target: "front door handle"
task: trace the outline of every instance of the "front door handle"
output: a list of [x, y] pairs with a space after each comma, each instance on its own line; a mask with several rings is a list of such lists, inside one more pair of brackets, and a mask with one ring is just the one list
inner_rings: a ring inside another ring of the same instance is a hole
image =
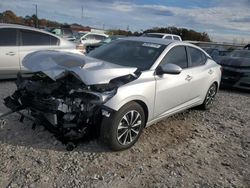
[[189, 75], [186, 75], [188, 76], [184, 79], [187, 81], [191, 81], [193, 77]]
[[13, 56], [17, 53], [14, 52], [10, 52], [6, 53], [6, 55]]

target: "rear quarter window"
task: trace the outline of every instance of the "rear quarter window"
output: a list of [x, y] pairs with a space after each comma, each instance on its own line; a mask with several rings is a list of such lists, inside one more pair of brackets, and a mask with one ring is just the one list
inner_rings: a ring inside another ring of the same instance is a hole
[[174, 40], [180, 41], [180, 38], [176, 36], [173, 36]]
[[166, 36], [165, 39], [167, 39], [172, 40], [172, 36]]
[[206, 55], [200, 50], [192, 47], [187, 47], [189, 48], [189, 52], [191, 60], [191, 66], [194, 67], [204, 65], [206, 63], [207, 59]]

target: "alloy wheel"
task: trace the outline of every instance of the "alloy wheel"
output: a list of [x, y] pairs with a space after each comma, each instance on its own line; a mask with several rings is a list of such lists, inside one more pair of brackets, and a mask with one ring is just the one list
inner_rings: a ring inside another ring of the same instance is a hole
[[208, 106], [212, 105], [213, 102], [215, 98], [216, 92], [216, 86], [214, 83], [209, 89], [207, 94], [205, 102], [206, 106]]
[[140, 114], [140, 113], [135, 110], [130, 110], [132, 111], [127, 112], [121, 119], [118, 126], [117, 131], [117, 138], [118, 142], [122, 145], [127, 145], [134, 141], [138, 136], [142, 125], [142, 118]]

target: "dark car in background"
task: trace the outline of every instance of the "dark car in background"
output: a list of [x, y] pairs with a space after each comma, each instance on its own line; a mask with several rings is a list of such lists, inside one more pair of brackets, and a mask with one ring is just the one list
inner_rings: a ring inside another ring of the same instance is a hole
[[244, 49], [249, 50], [250, 50], [250, 44], [246, 44], [248, 45], [244, 46]]
[[217, 62], [221, 57], [222, 56], [226, 56], [230, 54], [230, 51], [225, 50], [227, 49], [223, 49], [208, 47], [203, 47], [202, 49], [206, 51], [213, 59], [214, 60]]
[[250, 51], [248, 50], [235, 50], [228, 56], [223, 58], [218, 62], [223, 68], [223, 72], [222, 76], [221, 85], [223, 87], [231, 87], [248, 90], [250, 91]]
[[105, 39], [98, 43], [92, 44], [90, 44], [86, 45], [86, 53], [88, 53], [93, 50], [101, 46], [109, 43], [117, 39], [123, 38], [126, 36], [120, 35], [115, 35], [111, 36]]

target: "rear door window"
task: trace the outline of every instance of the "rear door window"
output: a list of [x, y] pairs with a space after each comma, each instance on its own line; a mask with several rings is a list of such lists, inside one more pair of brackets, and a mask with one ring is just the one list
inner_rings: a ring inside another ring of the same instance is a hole
[[189, 47], [189, 51], [191, 60], [191, 63], [192, 67], [203, 65], [206, 63], [207, 59], [205, 54], [200, 50], [195, 48]]
[[94, 40], [95, 39], [94, 35], [90, 34], [85, 37], [84, 38], [88, 40]]
[[98, 40], [103, 40], [107, 37], [100, 35], [95, 35], [95, 39]]
[[34, 31], [26, 30], [21, 30], [21, 35], [22, 43], [20, 43], [24, 46], [42, 46], [49, 45], [47, 46], [54, 45], [58, 45], [59, 43], [59, 39], [48, 34], [38, 32]]
[[0, 46], [17, 46], [17, 30], [13, 28], [4, 28], [0, 29]]
[[184, 69], [188, 67], [188, 60], [186, 50], [187, 49], [183, 46], [176, 46], [178, 47], [173, 47], [166, 55], [163, 59], [161, 64], [165, 64], [169, 63], [170, 64], [174, 64], [179, 66]]

